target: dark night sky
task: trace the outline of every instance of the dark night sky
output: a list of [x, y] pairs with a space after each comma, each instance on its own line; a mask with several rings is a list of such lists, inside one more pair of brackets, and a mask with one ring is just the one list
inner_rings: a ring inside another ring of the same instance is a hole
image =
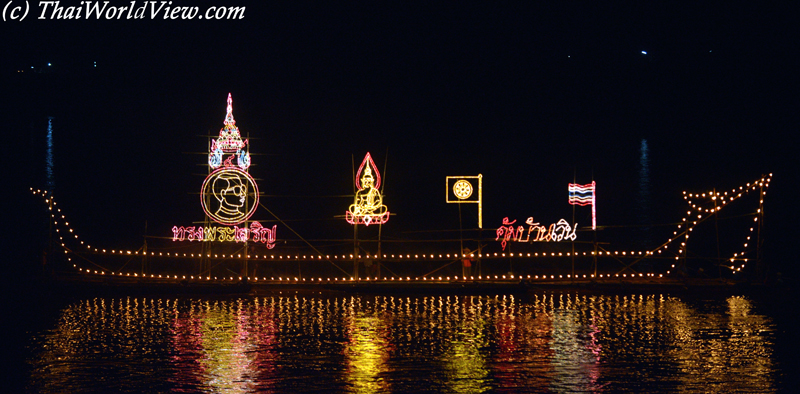
[[[595, 3], [495, 4], [384, 2], [311, 4], [264, 2], [257, 5], [225, 0], [224, 5], [246, 5], [245, 19], [234, 21], [152, 21], [36, 20], [34, 15], [21, 22], [2, 22], [2, 67], [6, 116], [16, 148], [13, 163], [35, 162], [12, 178], [22, 187], [43, 187], [43, 136], [47, 116], [55, 117], [56, 192], [78, 227], [99, 240], [113, 236], [102, 228], [122, 229], [108, 242], [137, 243], [146, 219], [150, 233], [170, 234], [170, 227], [203, 217], [195, 193], [201, 185], [205, 156], [186, 153], [206, 151], [205, 133], [217, 134], [224, 118], [226, 94], [232, 92], [237, 126], [251, 137], [251, 151], [265, 204], [309, 238], [352, 236], [351, 226], [332, 216], [344, 213], [351, 199], [331, 196], [351, 194], [351, 155], [358, 162], [370, 151], [382, 169], [388, 153], [385, 199], [394, 216], [385, 230], [388, 236], [419, 238], [408, 231], [458, 228], [457, 207], [443, 203], [445, 175], [485, 175], [484, 228], [496, 228], [504, 216], [521, 219], [531, 215], [549, 223], [572, 216], [565, 189], [576, 173], [578, 183], [598, 182], [599, 224], [634, 224], [640, 145], [645, 138], [650, 147], [651, 217], [660, 222], [677, 221], [682, 210], [681, 190], [729, 189], [773, 171], [772, 233], [774, 249], [786, 252], [797, 233], [789, 219], [798, 215], [790, 203], [797, 166], [790, 156], [797, 141], [797, 65], [789, 10], [754, 2], [668, 3], [628, 6]], [[16, 73], [51, 64], [52, 73]]]

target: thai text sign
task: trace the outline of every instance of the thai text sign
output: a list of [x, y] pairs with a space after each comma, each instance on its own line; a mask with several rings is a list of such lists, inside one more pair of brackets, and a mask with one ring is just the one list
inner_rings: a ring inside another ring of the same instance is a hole
[[211, 242], [215, 241], [220, 242], [248, 242], [246, 241], [265, 243], [268, 249], [272, 249], [275, 245], [277, 225], [273, 225], [272, 228], [263, 227], [259, 222], [251, 222], [250, 228], [244, 227], [219, 227], [183, 226], [175, 226], [172, 228], [173, 234], [173, 241], [187, 241]]
[[496, 230], [497, 235], [496, 240], [501, 240], [501, 244], [504, 251], [508, 241], [525, 242], [545, 242], [574, 241], [576, 238], [577, 223], [570, 226], [565, 219], [561, 219], [556, 223], [544, 226], [539, 223], [534, 221], [533, 217], [529, 217], [526, 221], [527, 229], [523, 225], [515, 226], [516, 220], [509, 222], [507, 217], [503, 219], [503, 225]]

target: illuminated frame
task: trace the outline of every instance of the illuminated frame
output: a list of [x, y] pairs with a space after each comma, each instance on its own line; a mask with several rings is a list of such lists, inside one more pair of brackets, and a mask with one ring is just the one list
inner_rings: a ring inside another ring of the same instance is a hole
[[[259, 195], [257, 184], [250, 174], [237, 167], [224, 167], [216, 170], [207, 176], [201, 188], [201, 204], [205, 213], [216, 222], [225, 225], [237, 225], [249, 219], [255, 211], [258, 205]], [[236, 197], [240, 205], [236, 205]]]
[[[376, 165], [371, 157], [370, 153], [367, 153], [356, 174], [355, 183], [358, 190], [354, 197], [354, 204], [351, 204], [344, 216], [347, 222], [354, 225], [361, 224], [367, 225], [374, 224], [383, 224], [388, 221], [390, 214], [387, 207], [383, 203], [383, 198], [379, 189], [381, 185], [381, 177]], [[365, 193], [361, 193], [368, 187], [361, 183], [363, 177], [363, 180], [374, 179], [373, 185], [368, 186], [369, 190]], [[370, 201], [369, 206], [365, 206], [364, 200]], [[373, 203], [375, 199], [379, 200], [377, 206]], [[372, 173], [375, 174], [373, 178]]]
[[[478, 174], [477, 176], [446, 176], [446, 203], [478, 203], [478, 227], [482, 229], [482, 174]], [[477, 199], [470, 199], [475, 193], [475, 188], [471, 180], [477, 179]], [[451, 187], [450, 180], [456, 180]]]

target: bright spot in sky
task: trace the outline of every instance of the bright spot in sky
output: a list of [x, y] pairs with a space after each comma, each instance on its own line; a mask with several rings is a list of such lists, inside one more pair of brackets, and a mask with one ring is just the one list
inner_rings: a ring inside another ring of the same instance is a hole
[[647, 52], [645, 51], [641, 51], [641, 54], [646, 55], [647, 55]]
[[51, 66], [51, 63], [46, 64], [49, 66]]

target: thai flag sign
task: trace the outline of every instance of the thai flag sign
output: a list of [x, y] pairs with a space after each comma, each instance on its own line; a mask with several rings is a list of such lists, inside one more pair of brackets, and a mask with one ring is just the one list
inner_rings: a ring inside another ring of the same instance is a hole
[[572, 205], [579, 205], [581, 206], [592, 205], [592, 229], [596, 230], [596, 201], [595, 196], [596, 184], [594, 181], [590, 184], [583, 185], [570, 183], [568, 187], [569, 193], [569, 203]]

